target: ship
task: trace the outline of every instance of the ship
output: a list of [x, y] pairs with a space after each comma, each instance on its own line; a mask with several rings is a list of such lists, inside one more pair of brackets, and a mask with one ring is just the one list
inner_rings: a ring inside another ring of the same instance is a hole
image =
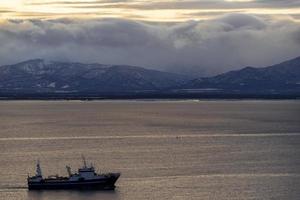
[[114, 190], [116, 181], [117, 181], [121, 174], [119, 173], [96, 173], [94, 166], [91, 163], [88, 167], [86, 160], [83, 156], [83, 167], [79, 168], [77, 173], [71, 173], [71, 167], [67, 166], [66, 167], [69, 176], [57, 176], [59, 175], [51, 176], [46, 177], [48, 178], [43, 178], [42, 171], [39, 160], [37, 161], [36, 168], [36, 174], [33, 176], [28, 176], [27, 180], [28, 184], [28, 190], [47, 190], [64, 189], [87, 190], [91, 189], [102, 190]]

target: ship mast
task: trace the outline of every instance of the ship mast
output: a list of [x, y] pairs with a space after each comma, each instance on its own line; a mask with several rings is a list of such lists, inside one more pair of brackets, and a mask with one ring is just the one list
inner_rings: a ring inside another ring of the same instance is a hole
[[40, 162], [38, 159], [36, 167], [36, 176], [41, 177], [42, 177], [42, 171], [40, 166]]
[[82, 155], [83, 162], [84, 164], [84, 168], [87, 168], [86, 160], [84, 156]]
[[71, 169], [71, 167], [70, 166], [66, 166], [67, 171], [70, 178], [72, 176]]

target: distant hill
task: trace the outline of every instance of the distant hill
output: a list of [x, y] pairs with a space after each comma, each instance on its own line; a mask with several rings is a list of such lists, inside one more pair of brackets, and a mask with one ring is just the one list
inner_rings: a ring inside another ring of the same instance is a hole
[[249, 93], [264, 93], [268, 94], [273, 93], [296, 93], [300, 94], [300, 57], [278, 64], [272, 66], [261, 68], [247, 67], [236, 71], [232, 71], [212, 77], [195, 79], [181, 86], [181, 89], [185, 89], [202, 90], [218, 92]]
[[69, 93], [86, 92], [99, 93], [104, 92], [108, 93], [121, 92], [131, 92], [154, 91], [160, 90], [181, 85], [189, 79], [185, 76], [171, 73], [145, 69], [140, 67], [113, 65], [90, 64], [59, 62], [48, 62], [41, 59], [36, 59], [23, 62], [13, 65], [9, 65], [0, 67], [0, 92], [19, 93]]

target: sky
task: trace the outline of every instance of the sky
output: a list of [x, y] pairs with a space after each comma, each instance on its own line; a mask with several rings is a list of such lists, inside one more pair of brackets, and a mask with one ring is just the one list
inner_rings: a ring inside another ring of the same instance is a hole
[[68, 61], [89, 63], [118, 64], [135, 65], [153, 69], [204, 76], [212, 75], [249, 66], [263, 67], [296, 57], [300, 56], [300, 0], [151, 0], [0, 0], [0, 65], [11, 64], [29, 59], [42, 58], [49, 60]]

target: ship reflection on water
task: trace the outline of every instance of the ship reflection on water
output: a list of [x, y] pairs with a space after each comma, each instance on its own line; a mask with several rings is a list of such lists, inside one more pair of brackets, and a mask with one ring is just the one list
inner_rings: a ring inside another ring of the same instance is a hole
[[116, 200], [120, 199], [118, 190], [117, 188], [114, 190], [107, 190], [103, 191], [91, 190], [28, 190], [27, 196], [28, 200], [32, 199], [41, 200], [57, 199], [58, 200], [72, 200], [79, 199], [92, 200], [94, 199], [109, 200], [113, 199]]

